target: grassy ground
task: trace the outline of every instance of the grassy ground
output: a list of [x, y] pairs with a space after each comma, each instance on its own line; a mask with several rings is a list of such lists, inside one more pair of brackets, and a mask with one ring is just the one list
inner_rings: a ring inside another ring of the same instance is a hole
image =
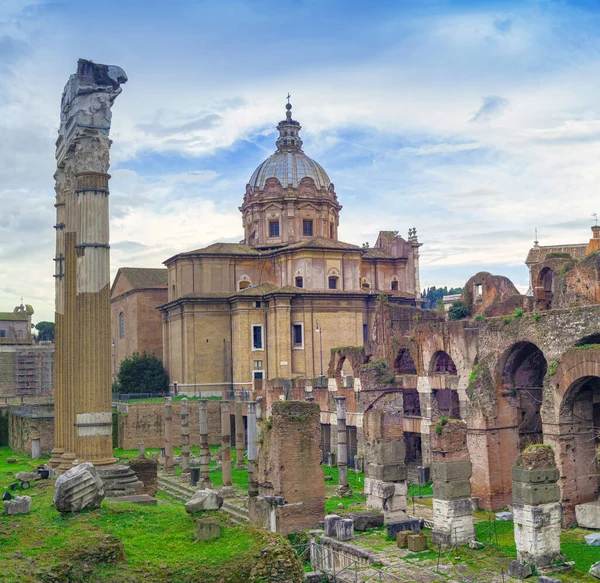
[[[49, 581], [48, 571], [60, 572], [61, 568], [73, 562], [73, 556], [81, 550], [94, 546], [94, 539], [100, 540], [110, 534], [119, 538], [123, 543], [127, 563], [114, 566], [100, 566], [82, 574], [80, 581], [134, 582], [165, 581], [177, 583], [222, 581], [245, 582], [257, 554], [266, 543], [268, 535], [249, 527], [238, 527], [231, 524], [225, 515], [218, 517], [223, 525], [223, 534], [219, 539], [209, 542], [194, 542], [194, 519], [186, 514], [182, 505], [168, 502], [168, 498], [159, 496], [160, 503], [157, 507], [103, 502], [101, 509], [61, 516], [52, 506], [53, 481], [37, 481], [28, 491], [14, 493], [32, 496], [32, 509], [30, 515], [0, 516], [0, 535], [1, 579], [7, 583]], [[6, 459], [14, 455], [3, 446], [0, 450], [0, 492], [15, 480], [9, 473], [34, 469], [39, 464], [20, 455], [17, 464], [7, 464]]]

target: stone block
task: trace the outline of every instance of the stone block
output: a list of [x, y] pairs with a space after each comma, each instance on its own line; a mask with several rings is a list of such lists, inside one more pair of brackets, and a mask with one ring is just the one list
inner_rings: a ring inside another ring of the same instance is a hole
[[423, 523], [422, 519], [418, 518], [413, 518], [406, 520], [387, 524], [387, 535], [391, 537], [396, 537], [399, 532], [406, 531], [410, 531], [414, 534], [420, 533], [422, 528]]
[[584, 538], [585, 541], [588, 546], [600, 546], [600, 533], [590, 533], [592, 534], [585, 535]]
[[30, 482], [35, 481], [41, 479], [41, 476], [36, 472], [18, 472], [15, 477], [16, 479], [21, 481], [24, 482]]
[[448, 482], [469, 480], [472, 474], [472, 465], [470, 461], [453, 461], [448, 462], [437, 462], [431, 465], [431, 474], [434, 484], [438, 482]]
[[415, 552], [423, 551], [427, 549], [427, 538], [424, 534], [420, 533], [421, 534], [413, 534], [408, 536], [408, 550]]
[[336, 538], [341, 541], [347, 541], [352, 539], [354, 535], [354, 530], [353, 523], [352, 519], [342, 518], [335, 523], [336, 531]]
[[3, 507], [4, 515], [28, 514], [30, 512], [31, 504], [31, 497], [27, 496], [16, 496], [11, 500], [3, 502]]
[[447, 500], [452, 500], [464, 498], [470, 498], [471, 492], [471, 485], [469, 480], [462, 480], [464, 481], [440, 482], [434, 482], [433, 486], [434, 494], [434, 499]]
[[484, 543], [475, 540], [471, 540], [470, 542], [469, 540], [469, 547], [473, 550], [481, 550], [485, 548], [485, 547]]
[[512, 480], [516, 482], [541, 484], [546, 483], [553, 483], [557, 482], [560, 476], [560, 473], [557, 467], [536, 468], [531, 470], [521, 467], [514, 466], [512, 469]]
[[208, 541], [213, 540], [221, 536], [221, 526], [216, 520], [210, 519], [202, 519], [195, 522], [195, 539], [201, 541]]
[[354, 531], [365, 531], [371, 528], [379, 527], [384, 525], [384, 518], [383, 514], [377, 513], [350, 513], [345, 515], [346, 518], [351, 518], [354, 523]]
[[223, 499], [219, 492], [207, 489], [205, 490], [198, 490], [185, 505], [185, 509], [188, 514], [194, 514], [194, 513], [206, 510], [219, 510], [223, 503]]
[[102, 480], [93, 464], [86, 462], [72, 468], [61, 475], [57, 480], [54, 487], [53, 502], [56, 509], [60, 512], [77, 512], [87, 508], [99, 508], [103, 499], [105, 494]]
[[327, 465], [330, 467], [336, 467], [337, 465], [337, 454], [334, 452], [329, 452], [327, 455]]
[[407, 548], [408, 544], [408, 536], [414, 534], [411, 530], [405, 530], [398, 532], [396, 536], [396, 540], [398, 548]]
[[128, 465], [129, 465], [139, 481], [143, 483], [143, 493], [153, 497], [156, 493], [158, 488], [157, 476], [158, 464], [157, 460], [151, 459], [144, 458], [140, 459], [131, 460]]
[[355, 471], [358, 472], [364, 472], [364, 457], [362, 456], [358, 455], [354, 456], [354, 463]]
[[341, 520], [340, 516], [334, 514], [325, 516], [324, 521], [324, 532], [326, 536], [335, 537], [336, 535], [336, 526], [337, 522]]
[[554, 483], [549, 484], [535, 483], [513, 482], [512, 499], [514, 504], [536, 505], [556, 502], [560, 500], [560, 488], [558, 484]]
[[366, 472], [369, 478], [380, 480], [386, 482], [396, 482], [406, 480], [407, 476], [407, 469], [404, 463], [392, 464], [379, 464], [369, 463], [367, 466]]
[[588, 573], [598, 579], [600, 579], [600, 562], [596, 562], [591, 566]]
[[530, 565], [521, 563], [517, 560], [513, 560], [508, 567], [508, 572], [509, 576], [518, 579], [523, 579], [528, 577], [532, 575], [532, 569]]
[[495, 514], [495, 516], [496, 520], [505, 521], [512, 521], [514, 520], [514, 516], [512, 512], [499, 512]]
[[157, 499], [153, 497], [146, 494], [142, 494], [140, 495], [135, 495], [118, 497], [114, 497], [106, 500], [107, 502], [114, 503], [132, 503], [142, 505], [146, 505], [157, 506]]
[[577, 523], [581, 528], [600, 529], [600, 501], [588, 502], [590, 503], [580, 504], [575, 506], [575, 514]]
[[561, 580], [553, 577], [545, 576], [541, 576], [539, 577], [538, 578], [538, 583], [561, 583]]

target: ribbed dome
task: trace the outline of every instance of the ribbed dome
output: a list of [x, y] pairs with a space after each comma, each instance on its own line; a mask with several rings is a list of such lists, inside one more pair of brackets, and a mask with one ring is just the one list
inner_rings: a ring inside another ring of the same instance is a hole
[[309, 177], [313, 179], [318, 190], [327, 190], [331, 182], [325, 170], [316, 162], [307, 156], [300, 150], [283, 150], [277, 152], [266, 160], [255, 170], [250, 179], [249, 184], [254, 191], [264, 191], [266, 181], [272, 177], [277, 178], [284, 188], [290, 186], [297, 188], [303, 177]]

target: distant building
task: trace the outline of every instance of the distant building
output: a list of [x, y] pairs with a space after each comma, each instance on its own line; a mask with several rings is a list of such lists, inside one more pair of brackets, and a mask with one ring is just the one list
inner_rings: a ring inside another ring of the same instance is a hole
[[53, 342], [44, 342], [37, 345], [31, 333], [32, 326], [31, 318], [34, 313], [32, 306], [20, 304], [11, 312], [0, 312], [0, 396], [51, 396], [53, 392], [54, 346]]
[[118, 372], [121, 361], [135, 352], [153, 354], [162, 360], [163, 356], [162, 321], [161, 315], [156, 307], [167, 302], [167, 278], [168, 270], [164, 268], [131, 268], [125, 267], [118, 270], [111, 289], [111, 324], [113, 355], [113, 379]]

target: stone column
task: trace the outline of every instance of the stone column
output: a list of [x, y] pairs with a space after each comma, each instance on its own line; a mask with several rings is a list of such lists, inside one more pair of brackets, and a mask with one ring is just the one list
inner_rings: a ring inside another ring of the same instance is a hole
[[182, 458], [181, 465], [183, 474], [189, 474], [190, 470], [190, 464], [189, 460], [190, 456], [190, 448], [189, 444], [190, 440], [189, 417], [189, 408], [187, 399], [183, 397], [181, 404], [181, 411], [180, 415], [181, 421], [181, 438]]
[[532, 445], [520, 454], [512, 471], [512, 491], [514, 522], [514, 536], [517, 549], [518, 562], [534, 564], [536, 568], [545, 567], [561, 556], [560, 541], [562, 518], [562, 507], [560, 502], [559, 471], [556, 466], [554, 452], [550, 446], [542, 445]]
[[235, 421], [236, 443], [236, 460], [235, 469], [246, 469], [246, 466], [244, 462], [245, 446], [244, 448], [245, 436], [243, 413], [243, 404], [240, 396], [237, 396], [235, 403]]
[[337, 396], [334, 398], [336, 403], [338, 444], [337, 449], [338, 485], [336, 492], [337, 495], [342, 497], [352, 495], [352, 491], [349, 487], [348, 482], [347, 457], [347, 440], [346, 417], [346, 396]]
[[108, 195], [111, 108], [127, 78], [123, 70], [118, 67], [97, 64], [81, 59], [64, 89], [61, 105], [61, 120], [56, 148], [57, 236], [55, 264], [56, 292], [55, 395], [55, 445], [50, 463], [62, 470], [69, 469], [76, 457], [80, 462], [90, 461], [97, 466], [114, 464], [112, 453], [110, 294], [109, 268]]
[[467, 429], [465, 422], [460, 420], [450, 420], [442, 425], [440, 421], [431, 427], [430, 435], [433, 487], [434, 491], [433, 502], [433, 516], [434, 528], [432, 532], [432, 542], [449, 546], [467, 544], [475, 538], [475, 533], [472, 513], [471, 490], [471, 480], [472, 468], [466, 443]]
[[230, 401], [221, 401], [221, 439], [222, 443], [221, 448], [222, 474], [222, 483], [221, 494], [225, 497], [232, 496], [234, 492], [232, 485], [231, 441], [230, 428]]
[[138, 445], [138, 459], [145, 459], [145, 444], [142, 442], [141, 441]]
[[248, 474], [249, 488], [248, 493], [250, 497], [256, 497], [258, 494], [258, 486], [255, 473], [256, 469], [256, 462], [258, 457], [257, 444], [257, 432], [256, 409], [256, 402], [250, 400], [247, 404], [248, 440]]
[[173, 464], [173, 453], [172, 430], [172, 404], [170, 396], [165, 398], [164, 421], [164, 447], [165, 453], [164, 468], [166, 473], [171, 473], [174, 471]]
[[211, 489], [213, 485], [210, 479], [209, 470], [210, 452], [208, 440], [207, 402], [206, 400], [201, 400], [199, 403], [199, 417], [200, 439], [200, 489]]

